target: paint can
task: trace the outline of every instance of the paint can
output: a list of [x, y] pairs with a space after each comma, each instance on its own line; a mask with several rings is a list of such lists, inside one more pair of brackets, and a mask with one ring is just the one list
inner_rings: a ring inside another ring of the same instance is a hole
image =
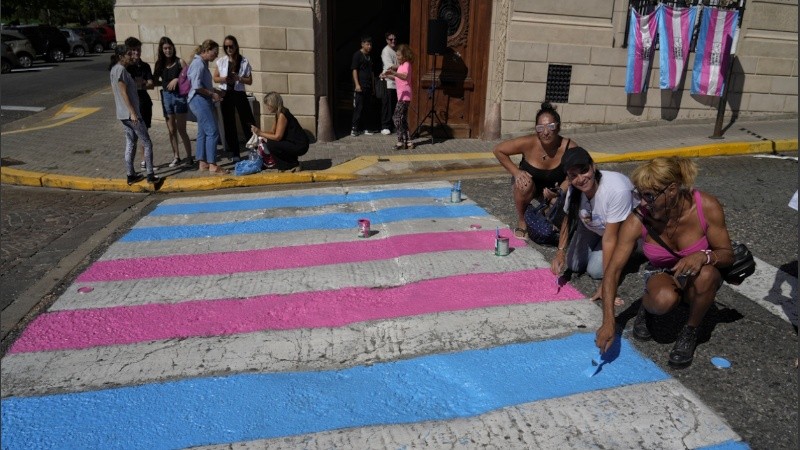
[[358, 232], [357, 236], [360, 238], [366, 238], [370, 236], [370, 221], [367, 219], [358, 219]]
[[509, 253], [509, 237], [497, 237], [495, 244], [495, 256], [507, 256]]
[[451, 200], [450, 198], [451, 203], [457, 203], [461, 202], [461, 193], [460, 189], [453, 188], [451, 191]]

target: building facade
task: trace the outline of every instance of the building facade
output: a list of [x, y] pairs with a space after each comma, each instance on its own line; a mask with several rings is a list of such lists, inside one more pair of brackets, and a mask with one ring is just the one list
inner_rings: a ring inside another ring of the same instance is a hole
[[[377, 72], [386, 31], [392, 31], [415, 52], [413, 97], [410, 124], [424, 133], [429, 128], [456, 137], [482, 137], [513, 134], [533, 129], [535, 113], [546, 98], [551, 99], [561, 113], [565, 128], [590, 125], [605, 125], [713, 118], [717, 116], [719, 97], [690, 95], [689, 90], [694, 53], [690, 54], [683, 85], [676, 92], [658, 89], [658, 50], [653, 60], [649, 85], [646, 95], [625, 94], [627, 51], [625, 40], [630, 0], [208, 0], [201, 2], [182, 0], [117, 0], [115, 9], [116, 31], [121, 40], [132, 35], [144, 42], [143, 59], [154, 62], [158, 40], [165, 35], [173, 39], [182, 58], [189, 60], [198, 44], [209, 38], [221, 43], [225, 35], [235, 35], [254, 69], [252, 91], [259, 103], [265, 92], [276, 91], [283, 95], [286, 104], [309, 132], [317, 132], [320, 105], [329, 108], [337, 137], [348, 133], [352, 103], [352, 82], [348, 65], [362, 35], [371, 35]], [[750, 0], [743, 3], [743, 14], [725, 109], [725, 118], [796, 114], [798, 81], [797, 0]], [[435, 33], [430, 19], [441, 19], [446, 25], [446, 50], [436, 54], [428, 54]], [[262, 125], [268, 126], [272, 118], [261, 115]]]

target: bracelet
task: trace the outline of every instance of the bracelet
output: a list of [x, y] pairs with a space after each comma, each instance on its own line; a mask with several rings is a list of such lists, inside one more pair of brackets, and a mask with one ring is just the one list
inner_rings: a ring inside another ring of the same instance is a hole
[[706, 260], [705, 265], [710, 265], [711, 263], [711, 254], [713, 253], [712, 250], [707, 249], [701, 251], [705, 254], [707, 259]]

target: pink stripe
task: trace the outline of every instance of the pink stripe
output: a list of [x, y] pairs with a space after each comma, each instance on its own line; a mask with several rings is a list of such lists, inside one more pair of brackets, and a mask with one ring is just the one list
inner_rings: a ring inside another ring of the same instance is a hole
[[[491, 251], [494, 247], [495, 230], [410, 234], [378, 239], [374, 238], [350, 242], [329, 243], [242, 251], [187, 255], [178, 255], [99, 261], [95, 263], [77, 278], [78, 282], [108, 281], [168, 277], [200, 276], [283, 269], [379, 260], [417, 254], [458, 250], [484, 250]], [[512, 237], [510, 241], [512, 248], [525, 247], [525, 241]]]
[[709, 18], [710, 22], [706, 39], [703, 57], [703, 63], [701, 66], [701, 76], [700, 91], [705, 95], [714, 95], [709, 90], [712, 66], [710, 63], [712, 50], [715, 37], [717, 16], [719, 12], [717, 9], [712, 8], [708, 8]]
[[669, 56], [668, 60], [669, 80], [670, 88], [674, 87], [676, 84], [674, 80], [677, 69], [675, 61], [674, 46], [675, 39], [674, 32], [674, 23], [676, 10], [671, 7], [665, 7], [664, 12], [666, 16], [665, 19], [668, 26], [665, 26], [667, 38], [666, 42], [673, 44], [668, 49], [660, 49], [660, 51], [667, 51]]
[[641, 56], [643, 47], [642, 32], [642, 21], [643, 19], [635, 10], [631, 12], [636, 16], [636, 29], [631, 32], [635, 32], [635, 48], [633, 66], [634, 73], [633, 76], [633, 80], [632, 93], [641, 93], [642, 77], [642, 58]]
[[507, 273], [469, 274], [436, 279], [390, 288], [367, 287], [280, 295], [268, 295], [242, 299], [191, 301], [175, 304], [161, 304], [52, 312], [40, 315], [25, 330], [8, 352], [14, 353], [88, 348], [99, 346], [120, 345], [157, 340], [230, 335], [260, 331], [342, 326], [356, 322], [505, 305], [581, 299], [586, 297], [569, 285], [556, 292], [556, 279], [549, 269], [533, 269]]

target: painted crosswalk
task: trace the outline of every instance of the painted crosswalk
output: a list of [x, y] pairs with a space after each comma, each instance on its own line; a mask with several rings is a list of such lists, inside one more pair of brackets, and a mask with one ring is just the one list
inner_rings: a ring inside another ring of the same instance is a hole
[[[444, 182], [320, 189], [165, 200], [85, 270], [48, 311], [33, 319], [2, 360], [2, 448], [168, 448], [237, 446], [243, 448], [473, 448], [487, 445], [506, 448], [749, 448], [730, 427], [701, 401], [623, 339], [594, 378], [583, 374], [596, 350], [592, 338], [599, 321], [599, 309], [569, 285], [559, 290], [543, 256], [512, 236], [509, 256], [494, 256], [494, 238], [501, 223], [472, 201], [450, 204], [450, 185]], [[356, 220], [368, 217], [376, 233], [366, 239], [356, 237]]]

